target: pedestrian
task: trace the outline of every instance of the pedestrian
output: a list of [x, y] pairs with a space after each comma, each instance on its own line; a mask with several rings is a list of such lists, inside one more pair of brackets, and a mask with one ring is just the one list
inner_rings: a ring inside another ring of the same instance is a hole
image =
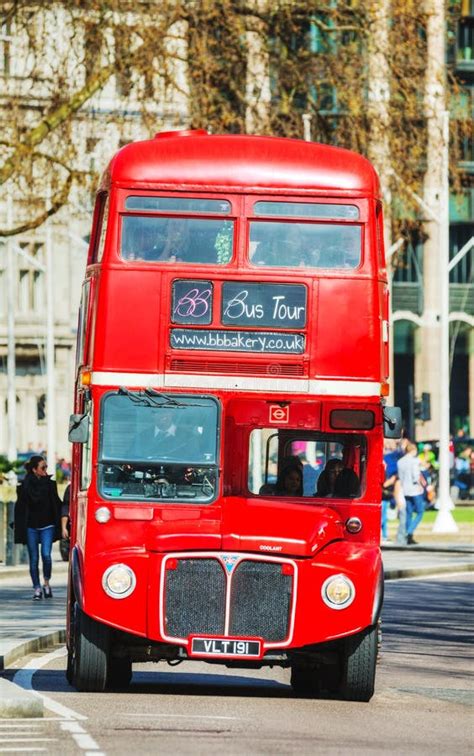
[[[389, 502], [382, 500], [382, 518], [389, 519], [388, 510], [389, 506], [394, 506], [399, 523], [396, 535], [396, 543], [400, 545], [406, 545], [406, 504], [405, 499], [400, 481], [398, 477], [398, 470], [397, 465], [399, 460], [404, 456], [407, 439], [402, 439], [399, 443], [394, 441], [389, 440], [385, 440], [384, 453], [385, 479], [383, 486], [390, 485], [392, 492], [391, 501]], [[381, 537], [384, 541], [384, 530]]]
[[[47, 464], [44, 456], [34, 455], [25, 463], [26, 475], [22, 483], [18, 488], [18, 493], [14, 516], [15, 543], [27, 544], [29, 558], [30, 574], [34, 590], [33, 599], [52, 598], [52, 593], [50, 583], [52, 568], [51, 554], [53, 541], [59, 540], [60, 534], [61, 501], [58, 495], [56, 484], [47, 473]], [[41, 554], [44, 584], [41, 589], [39, 573], [39, 548], [41, 548]]]
[[407, 442], [405, 455], [398, 461], [397, 465], [398, 475], [403, 493], [406, 501], [406, 533], [408, 545], [416, 545], [414, 538], [414, 533], [421, 521], [423, 516], [425, 506], [424, 489], [425, 480], [421, 472], [417, 446], [412, 442]]

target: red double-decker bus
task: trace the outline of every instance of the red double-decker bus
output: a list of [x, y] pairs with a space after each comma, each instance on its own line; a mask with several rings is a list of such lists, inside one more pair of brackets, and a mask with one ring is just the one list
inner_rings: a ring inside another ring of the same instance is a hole
[[345, 150], [297, 140], [241, 136], [211, 136], [203, 131], [160, 133], [153, 140], [127, 145], [113, 157], [98, 192], [79, 319], [75, 408], [70, 427], [73, 455], [71, 502], [72, 528], [68, 612], [68, 679], [81, 691], [129, 684], [133, 662], [200, 660], [246, 668], [279, 665], [290, 668], [294, 691], [307, 695], [339, 695], [351, 700], [369, 700], [373, 693], [377, 650], [377, 624], [382, 607], [383, 575], [379, 544], [383, 435], [398, 436], [398, 413], [384, 406], [388, 383], [388, 296], [378, 179], [368, 160]]

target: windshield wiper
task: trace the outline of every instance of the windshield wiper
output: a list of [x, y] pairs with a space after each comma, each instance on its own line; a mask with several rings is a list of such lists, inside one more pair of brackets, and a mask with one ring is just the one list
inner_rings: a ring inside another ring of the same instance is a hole
[[118, 389], [118, 395], [127, 396], [134, 404], [141, 404], [146, 406], [159, 408], [164, 407], [174, 407], [178, 408], [191, 407], [205, 407], [209, 406], [193, 402], [180, 402], [169, 395], [157, 391], [151, 388], [140, 389], [139, 391], [131, 391], [123, 386]]

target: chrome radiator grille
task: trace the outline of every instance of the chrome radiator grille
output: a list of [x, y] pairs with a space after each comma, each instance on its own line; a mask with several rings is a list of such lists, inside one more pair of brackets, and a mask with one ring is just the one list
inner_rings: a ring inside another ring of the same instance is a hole
[[209, 635], [239, 637], [260, 637], [269, 642], [280, 642], [285, 640], [289, 632], [293, 575], [284, 573], [281, 562], [241, 558], [230, 572], [220, 559], [205, 557], [179, 558], [174, 560], [173, 568], [166, 570], [164, 597], [164, 627], [166, 636], [185, 639], [190, 635]]

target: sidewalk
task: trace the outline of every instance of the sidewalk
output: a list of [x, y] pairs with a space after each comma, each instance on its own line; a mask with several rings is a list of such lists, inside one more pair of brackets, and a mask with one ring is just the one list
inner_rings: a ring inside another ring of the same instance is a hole
[[[2, 610], [0, 617], [0, 718], [43, 717], [43, 703], [36, 695], [23, 689], [1, 676], [1, 671], [8, 669], [19, 658], [56, 644], [65, 642], [65, 619], [68, 564], [60, 559], [59, 552], [55, 551], [53, 558], [53, 574], [51, 583], [54, 595], [51, 600], [32, 601], [32, 590], [27, 565], [8, 567], [0, 563], [0, 603]], [[456, 537], [441, 542], [426, 538], [426, 544], [413, 547], [403, 547], [392, 544], [382, 547], [386, 580], [408, 577], [474, 570], [474, 546], [468, 537], [463, 544]]]

